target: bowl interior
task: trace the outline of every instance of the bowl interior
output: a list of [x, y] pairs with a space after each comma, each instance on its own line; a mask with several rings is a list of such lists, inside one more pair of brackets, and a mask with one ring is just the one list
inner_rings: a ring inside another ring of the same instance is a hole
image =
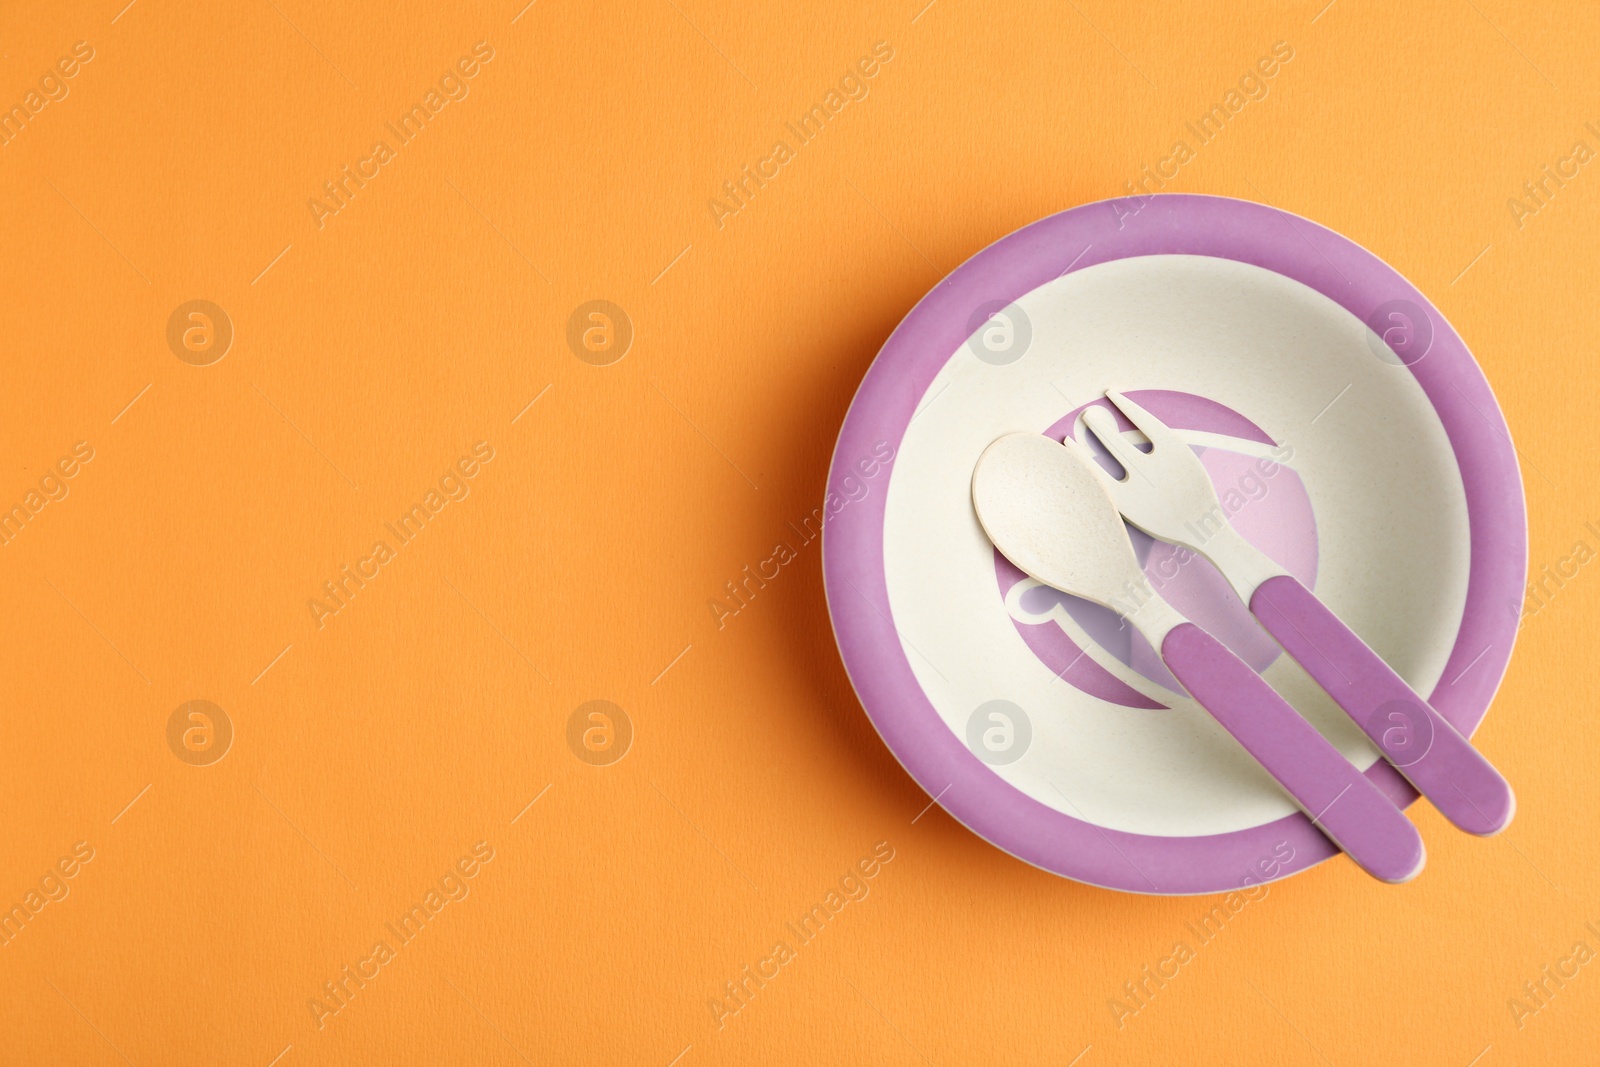
[[[1429, 693], [1442, 676], [1462, 621], [1471, 559], [1466, 496], [1450, 438], [1416, 377], [1397, 360], [1378, 356], [1366, 323], [1312, 288], [1262, 267], [1203, 255], [1145, 255], [1080, 269], [1034, 289], [980, 324], [929, 383], [897, 449], [884, 510], [883, 563], [889, 604], [904, 656], [941, 723], [1007, 783], [1044, 806], [1101, 827], [1144, 835], [1194, 837], [1261, 827], [1295, 811], [1273, 781], [1175, 685], [1144, 642], [1106, 611], [1038, 587], [999, 561], [972, 513], [970, 485], [975, 460], [996, 437], [1015, 431], [1071, 433], [1074, 413], [1112, 388], [1128, 393], [1201, 449], [1230, 523], [1300, 577], [1420, 692]], [[1327, 696], [1260, 631], [1207, 562], [1140, 537], [1136, 543], [1147, 574], [1163, 595], [1232, 645], [1349, 758], [1367, 768], [1378, 752]]]

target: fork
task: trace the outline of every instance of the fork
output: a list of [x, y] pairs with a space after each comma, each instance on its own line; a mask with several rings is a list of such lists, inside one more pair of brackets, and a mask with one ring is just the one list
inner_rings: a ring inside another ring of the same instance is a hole
[[1084, 423], [1127, 472], [1119, 481], [1095, 465], [1124, 519], [1151, 536], [1195, 551], [1216, 566], [1254, 616], [1368, 736], [1395, 768], [1456, 827], [1477, 835], [1495, 835], [1509, 824], [1516, 806], [1509, 784], [1480, 752], [1300, 581], [1246, 540], [1230, 524], [1199, 456], [1169, 427], [1120, 393], [1107, 391], [1106, 397], [1152, 445], [1146, 453], [1123, 436], [1109, 410], [1095, 405], [1083, 412]]

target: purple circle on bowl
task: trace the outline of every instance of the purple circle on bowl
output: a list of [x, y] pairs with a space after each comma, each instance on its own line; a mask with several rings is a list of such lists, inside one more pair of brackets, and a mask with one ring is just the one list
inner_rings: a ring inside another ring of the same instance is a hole
[[[1011, 616], [1013, 625], [1036, 658], [1063, 681], [1099, 699], [1132, 708], [1155, 709], [1168, 706], [1123, 682], [1055, 621], [1055, 607], [1065, 613], [1097, 649], [1174, 696], [1184, 691], [1146, 639], [1111, 609], [1031, 581], [996, 549], [993, 554], [999, 594], [1003, 602], [1020, 582], [1030, 583]], [[1308, 494], [1293, 468], [1265, 458], [1254, 459], [1221, 446], [1197, 448], [1231, 526], [1305, 585], [1315, 588], [1318, 550], [1315, 521]], [[1156, 539], [1129, 527], [1133, 548], [1153, 588], [1183, 615], [1198, 624], [1258, 672], [1265, 670], [1283, 651], [1232, 593], [1227, 580], [1201, 555]], [[1184, 392], [1151, 389], [1131, 391], [1126, 395], [1175, 430], [1205, 431], [1217, 438], [1277, 447], [1279, 443], [1248, 418], [1213, 400]], [[1132, 426], [1105, 398], [1076, 407], [1041, 431], [1056, 440], [1073, 437], [1078, 418], [1088, 407], [1102, 407], [1125, 431]], [[1119, 466], [1092, 436], [1081, 442], [1112, 476], [1119, 476]]]
[[[1483, 718], [1508, 664], [1519, 621], [1504, 605], [1522, 601], [1527, 555], [1526, 513], [1520, 473], [1507, 426], [1488, 384], [1462, 339], [1419, 290], [1367, 249], [1313, 222], [1251, 202], [1190, 193], [1090, 203], [1035, 222], [980, 251], [931, 290], [894, 330], [862, 381], [842, 426], [830, 471], [829, 492], [840, 492], [855, 459], [885, 441], [898, 452], [906, 429], [933, 379], [967, 341], [970, 309], [993, 300], [1005, 305], [1069, 272], [1125, 258], [1158, 255], [1206, 256], [1250, 264], [1299, 282], [1339, 304], [1360, 322], [1385, 321], [1398, 301], [1418, 309], [1430, 332], [1424, 358], [1403, 359], [1394, 372], [1412, 374], [1431, 403], [1453, 450], [1463, 483], [1471, 551], [1462, 621], [1440, 682], [1427, 699], [1455, 727], [1469, 737]], [[880, 736], [913, 778], [955, 818], [1000, 849], [1043, 869], [1093, 885], [1136, 893], [1185, 894], [1224, 892], [1297, 873], [1337, 853], [1337, 849], [1299, 812], [1251, 829], [1188, 837], [1147, 835], [1101, 827], [1044, 805], [1001, 779], [946, 725], [919, 685], [895, 629], [883, 562], [886, 493], [875, 493], [829, 522], [824, 531], [824, 580], [837, 643], [853, 686]], [[1402, 807], [1417, 795], [1393, 767], [1380, 759], [1365, 773]], [[1292, 857], [1263, 869], [1263, 856]]]

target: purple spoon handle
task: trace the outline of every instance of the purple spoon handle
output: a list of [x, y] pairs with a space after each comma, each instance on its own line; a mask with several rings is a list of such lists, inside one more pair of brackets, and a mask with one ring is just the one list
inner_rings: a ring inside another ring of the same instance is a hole
[[1469, 833], [1488, 836], [1506, 828], [1515, 810], [1515, 799], [1508, 784], [1495, 768], [1456, 730], [1369, 647], [1299, 581], [1288, 575], [1277, 575], [1262, 583], [1251, 597], [1250, 608], [1261, 623], [1369, 736], [1388, 760], [1457, 827]]
[[1199, 626], [1185, 622], [1172, 629], [1162, 641], [1160, 653], [1170, 671], [1204, 708], [1278, 781], [1319, 829], [1372, 876], [1389, 883], [1407, 882], [1422, 870], [1425, 848], [1415, 828], [1397, 807], [1245, 663]]

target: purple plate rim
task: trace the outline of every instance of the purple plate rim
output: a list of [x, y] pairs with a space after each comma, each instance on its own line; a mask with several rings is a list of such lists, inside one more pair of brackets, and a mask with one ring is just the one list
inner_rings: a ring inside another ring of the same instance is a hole
[[[1526, 511], [1520, 469], [1504, 416], [1478, 364], [1451, 325], [1415, 286], [1363, 246], [1310, 220], [1253, 201], [1199, 194], [1159, 194], [1092, 202], [1031, 223], [978, 252], [930, 290], [894, 330], [865, 374], [843, 422], [830, 466], [828, 492], [845, 496], [842, 482], [881, 440], [899, 450], [905, 430], [933, 378], [970, 335], [969, 316], [986, 301], [1009, 303], [1060, 276], [1106, 262], [1149, 255], [1201, 255], [1248, 263], [1302, 282], [1368, 323], [1382, 306], [1405, 301], [1426, 314], [1432, 328], [1432, 343], [1416, 361], [1397, 360], [1393, 369], [1414, 374], [1445, 428], [1464, 482], [1471, 548], [1467, 593], [1460, 630], [1430, 703], [1468, 736], [1482, 720], [1504, 676], [1516, 637], [1527, 567]], [[885, 744], [921, 787], [958, 821], [997, 847], [1034, 866], [1079, 882], [1126, 892], [1162, 895], [1215, 894], [1289, 877], [1338, 852], [1299, 812], [1251, 829], [1205, 836], [1154, 836], [1099, 827], [1047, 807], [1002, 780], [949, 730], [915, 680], [892, 621], [882, 556], [886, 488], [854, 501], [825, 523], [823, 533], [824, 588], [837, 644], [856, 695]], [[1409, 805], [1418, 794], [1382, 759], [1366, 774], [1398, 804]], [[1287, 863], [1274, 855], [1286, 842], [1294, 851]]]

